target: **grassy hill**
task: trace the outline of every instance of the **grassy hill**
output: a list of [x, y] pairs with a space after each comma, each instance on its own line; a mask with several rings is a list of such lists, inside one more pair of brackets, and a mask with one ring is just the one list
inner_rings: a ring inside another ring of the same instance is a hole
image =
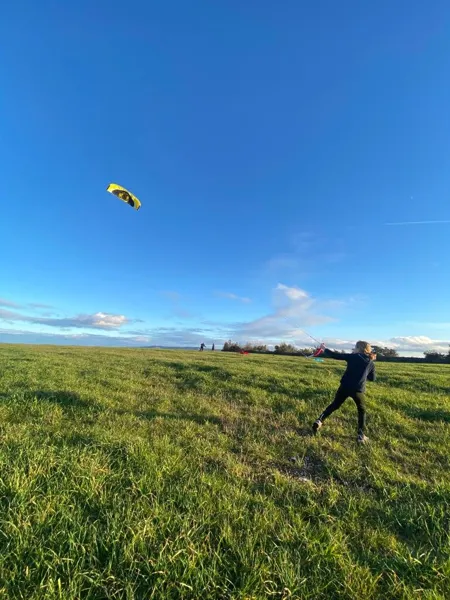
[[[169, 351], [2, 346], [0, 354], [0, 599], [256, 599], [450, 599], [450, 366], [378, 364], [379, 382], [369, 386], [368, 423], [369, 446], [356, 445], [356, 410], [351, 400], [329, 420], [316, 438], [310, 435], [310, 424], [331, 399], [343, 367], [334, 361], [316, 363], [300, 358]], [[288, 461], [293, 454], [300, 458], [295, 466]]]

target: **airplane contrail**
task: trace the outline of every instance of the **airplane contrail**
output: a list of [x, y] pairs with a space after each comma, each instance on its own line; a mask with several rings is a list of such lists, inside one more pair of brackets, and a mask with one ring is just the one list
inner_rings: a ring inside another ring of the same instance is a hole
[[418, 225], [439, 224], [450, 224], [450, 220], [432, 220], [430, 221], [416, 221], [398, 222], [386, 223], [386, 225], [392, 226], [399, 225], [397, 226], [404, 225]]

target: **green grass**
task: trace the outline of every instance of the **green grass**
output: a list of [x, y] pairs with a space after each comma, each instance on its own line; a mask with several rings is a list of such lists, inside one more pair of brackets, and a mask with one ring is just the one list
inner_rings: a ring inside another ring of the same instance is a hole
[[[368, 447], [356, 445], [356, 410], [351, 400], [332, 416], [316, 438], [309, 435], [310, 424], [333, 397], [343, 366], [335, 362], [316, 363], [299, 358], [165, 351], [2, 346], [0, 354], [0, 598], [15, 599], [271, 599], [450, 599], [450, 366], [378, 364], [379, 381], [368, 390]], [[300, 458], [295, 467], [287, 460], [294, 454]]]

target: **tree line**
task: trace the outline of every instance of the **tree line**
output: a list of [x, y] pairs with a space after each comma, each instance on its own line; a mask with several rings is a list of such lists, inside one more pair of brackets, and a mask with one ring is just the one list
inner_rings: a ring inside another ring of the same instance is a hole
[[[299, 348], [294, 345], [285, 342], [275, 345], [273, 350], [269, 350], [268, 346], [263, 344], [252, 344], [250, 343], [242, 344], [229, 340], [223, 344], [222, 352], [235, 352], [239, 353], [244, 352], [260, 354], [276, 354], [294, 356], [309, 356], [314, 352], [315, 348]], [[373, 350], [377, 355], [377, 360], [388, 362], [410, 362], [433, 363], [441, 364], [450, 363], [450, 346], [447, 354], [435, 351], [425, 351], [423, 357], [401, 357], [395, 349], [387, 347], [377, 346], [373, 346]], [[346, 352], [337, 350], [339, 352], [345, 353]]]
[[308, 356], [312, 354], [315, 349], [310, 347], [306, 348], [299, 348], [291, 344], [283, 342], [277, 345], [275, 345], [273, 350], [269, 350], [268, 346], [263, 344], [250, 344], [252, 343], [241, 344], [230, 340], [224, 343], [222, 350], [226, 352], [236, 352], [238, 353], [243, 352], [265, 354], [273, 354]]

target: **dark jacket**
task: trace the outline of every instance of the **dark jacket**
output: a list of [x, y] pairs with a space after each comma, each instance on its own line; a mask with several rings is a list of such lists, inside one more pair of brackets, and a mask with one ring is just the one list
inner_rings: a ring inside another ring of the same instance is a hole
[[341, 379], [341, 386], [349, 391], [360, 392], [365, 392], [366, 388], [366, 380], [374, 382], [376, 378], [375, 365], [368, 355], [358, 353], [346, 354], [331, 351], [326, 349], [323, 354], [324, 357], [332, 358], [338, 360], [342, 360], [347, 362], [347, 368]]

